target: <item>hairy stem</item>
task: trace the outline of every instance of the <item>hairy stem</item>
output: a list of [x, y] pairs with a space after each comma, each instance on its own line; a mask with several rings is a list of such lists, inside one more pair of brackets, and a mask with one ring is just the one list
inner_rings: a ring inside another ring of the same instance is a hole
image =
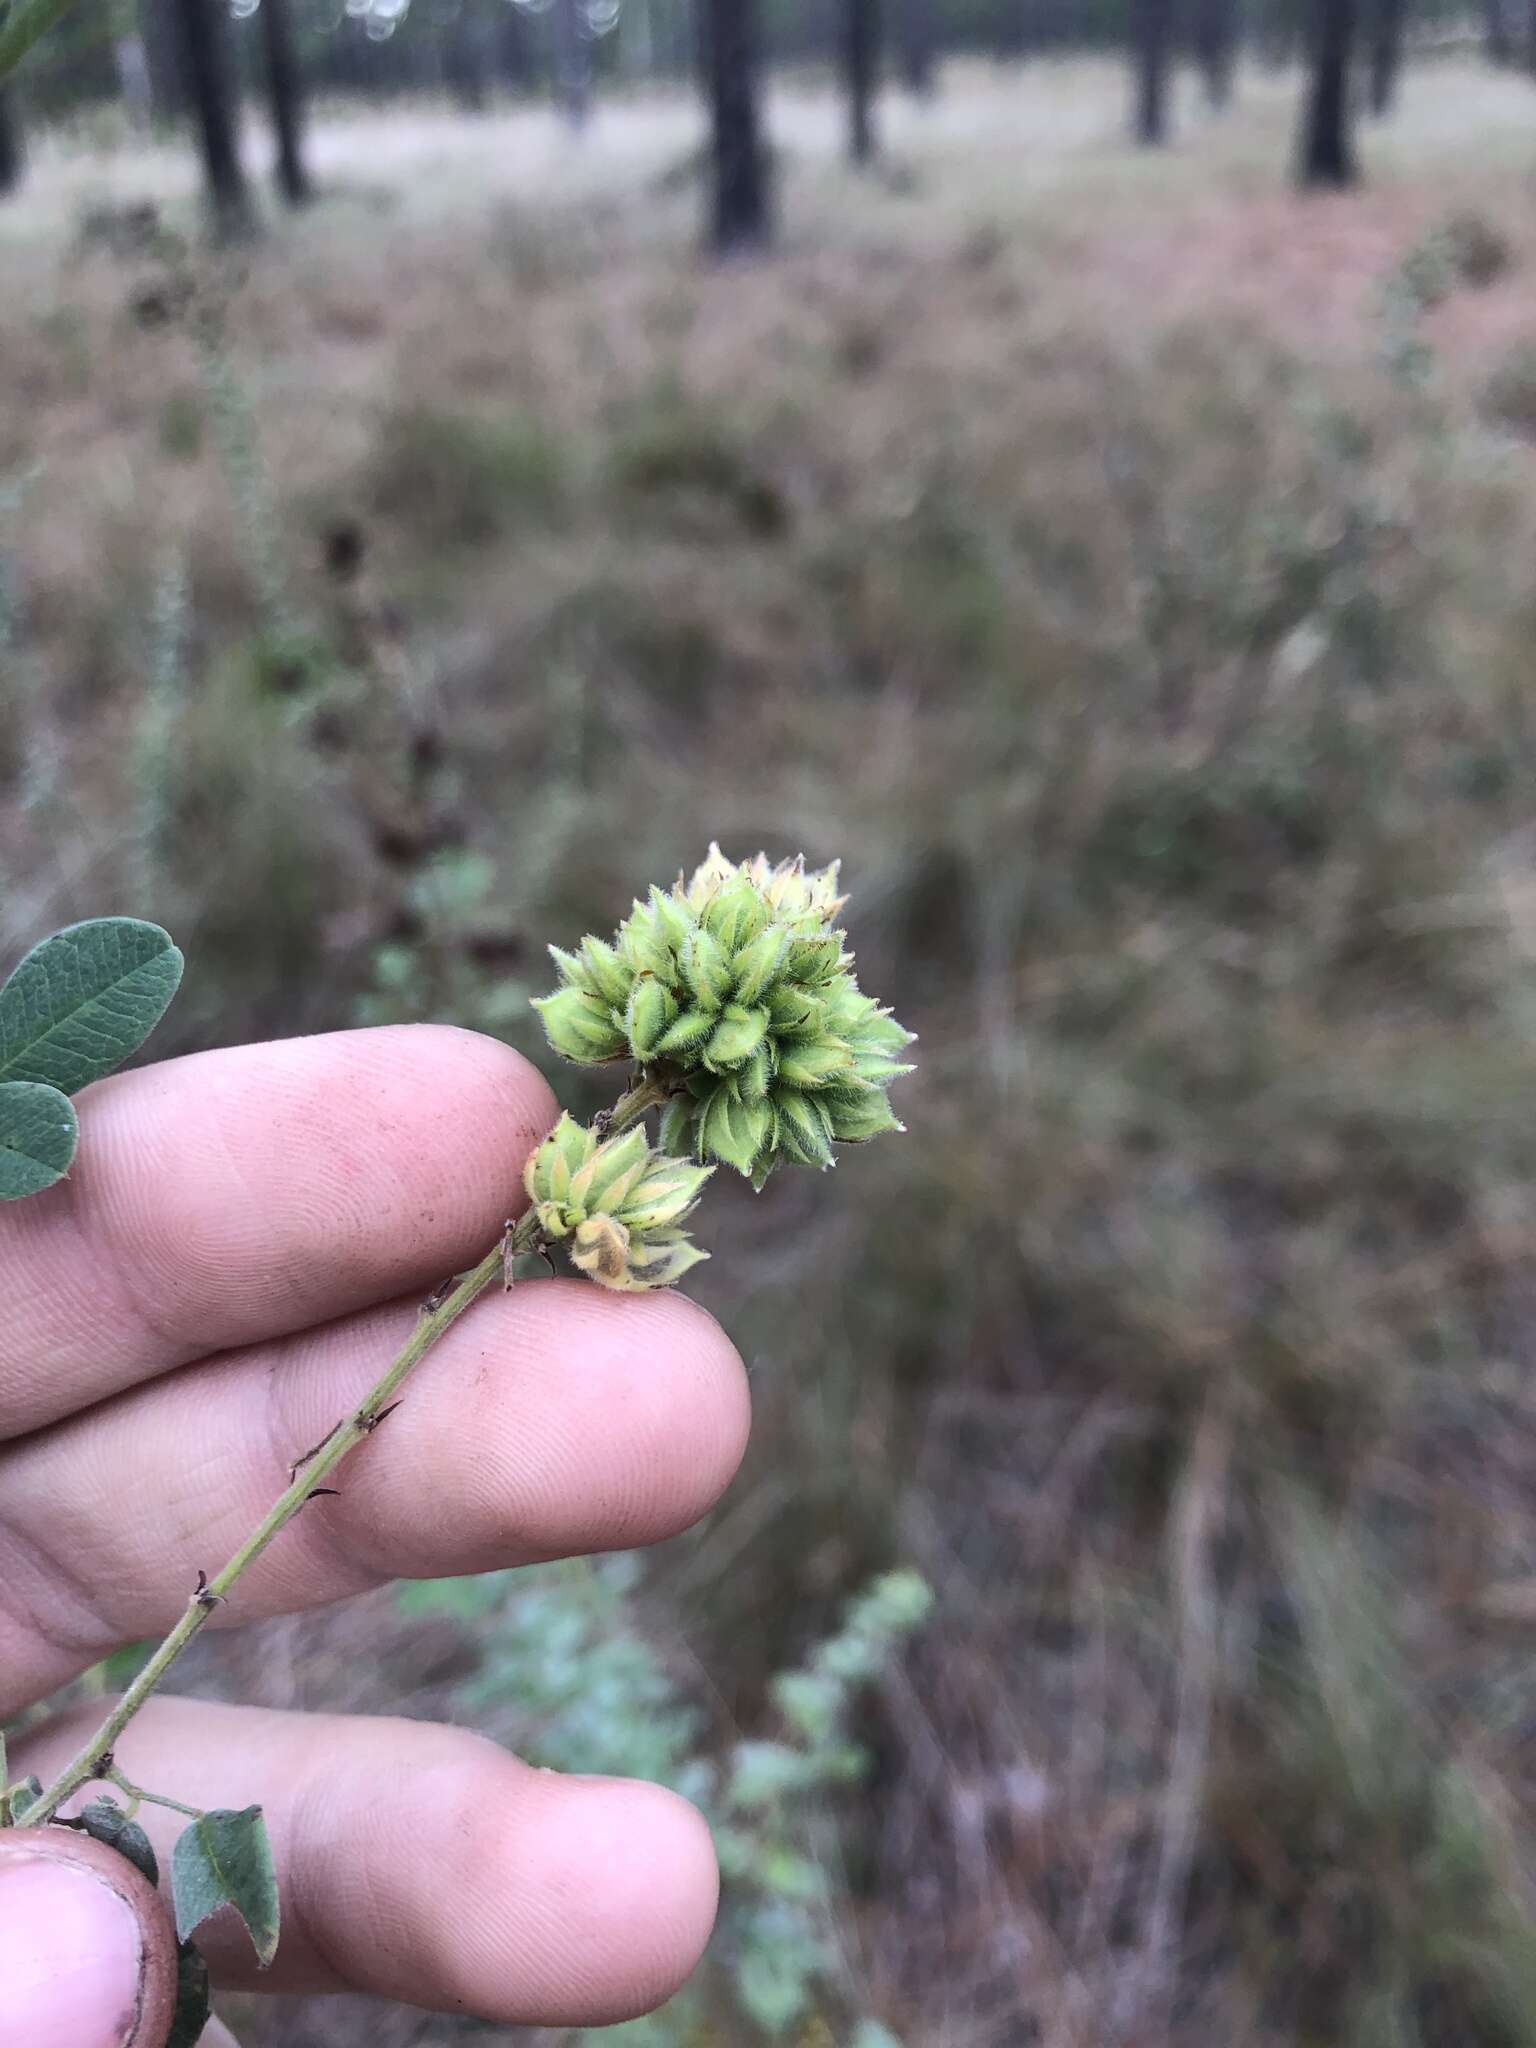
[[[89, 1740], [32, 1805], [16, 1818], [19, 1825], [44, 1824], [82, 1785], [115, 1775], [114, 1747], [124, 1731], [246, 1571], [301, 1509], [347, 1454], [376, 1430], [411, 1371], [477, 1298], [506, 1274], [510, 1258], [533, 1247], [539, 1232], [533, 1211], [528, 1211], [475, 1267], [460, 1277], [447, 1293], [424, 1307], [411, 1334], [384, 1373], [353, 1410], [296, 1467], [292, 1481], [245, 1541], [213, 1579], [201, 1579], [183, 1614]], [[639, 1120], [671, 1093], [666, 1085], [643, 1074], [615, 1105], [605, 1128], [612, 1134]]]

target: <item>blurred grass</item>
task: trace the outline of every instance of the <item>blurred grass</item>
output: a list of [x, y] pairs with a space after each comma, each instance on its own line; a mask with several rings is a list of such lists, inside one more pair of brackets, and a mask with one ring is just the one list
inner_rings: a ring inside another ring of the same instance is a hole
[[[871, 192], [828, 168], [820, 103], [791, 105], [787, 251], [761, 270], [699, 271], [686, 207], [638, 175], [688, 133], [680, 113], [620, 114], [577, 191], [357, 219], [340, 198], [222, 281], [231, 364], [253, 406], [295, 593], [335, 658], [290, 688], [263, 661], [243, 537], [204, 434], [188, 338], [133, 324], [134, 260], [22, 247], [37, 284], [0, 311], [8, 466], [40, 466], [8, 528], [14, 566], [0, 749], [5, 940], [102, 906], [163, 916], [190, 950], [176, 1045], [425, 1014], [481, 1024], [542, 1057], [521, 998], [542, 981], [542, 943], [610, 926], [637, 887], [724, 845], [844, 857], [864, 978], [923, 1033], [905, 1140], [848, 1157], [837, 1179], [712, 1196], [700, 1286], [753, 1365], [758, 1425], [747, 1471], [706, 1530], [663, 1550], [645, 1582], [648, 1625], [698, 1673], [719, 1729], [757, 1727], [771, 1686], [875, 1568], [911, 1559], [939, 1591], [939, 1613], [867, 1724], [878, 1775], [846, 1828], [848, 1968], [914, 2048], [1514, 2045], [1536, 2040], [1531, 1981], [1536, 1449], [1531, 647], [1536, 495], [1524, 391], [1536, 323], [1528, 86], [1444, 66], [1416, 75], [1363, 196], [1303, 204], [1279, 194], [1288, 98], [1270, 81], [1157, 165], [1124, 155], [1112, 73], [1054, 66], [1047, 82], [960, 78], [930, 128], [897, 128], [913, 177]], [[476, 1640], [447, 1618], [398, 1630], [366, 1690], [343, 1623], [284, 1625], [202, 1677], [274, 1701], [470, 1712]], [[447, 2040], [444, 2026], [323, 2006], [241, 2018], [247, 2041]], [[150, 684], [167, 546], [188, 564], [177, 676]], [[382, 156], [406, 180], [411, 139], [390, 132]]]

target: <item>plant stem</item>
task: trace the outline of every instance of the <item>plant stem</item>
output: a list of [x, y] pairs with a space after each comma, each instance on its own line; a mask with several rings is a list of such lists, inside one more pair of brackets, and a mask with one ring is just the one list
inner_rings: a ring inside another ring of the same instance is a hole
[[[112, 1754], [117, 1740], [252, 1563], [301, 1509], [343, 1458], [378, 1427], [407, 1376], [472, 1303], [508, 1271], [510, 1259], [534, 1246], [539, 1232], [535, 1215], [530, 1209], [474, 1268], [460, 1277], [446, 1295], [424, 1307], [411, 1334], [380, 1379], [358, 1404], [296, 1468], [292, 1482], [241, 1546], [212, 1580], [201, 1580], [182, 1615], [94, 1734], [35, 1803], [17, 1818], [16, 1825], [44, 1824], [81, 1786], [114, 1773]], [[670, 1086], [643, 1073], [615, 1105], [605, 1127], [610, 1135], [628, 1127], [670, 1096]]]
[[127, 1818], [132, 1819], [142, 1804], [146, 1803], [167, 1808], [193, 1820], [205, 1818], [205, 1810], [189, 1806], [167, 1796], [153, 1793], [136, 1785], [114, 1766], [101, 1774], [128, 1798]]
[[[291, 1483], [224, 1567], [191, 1595], [184, 1613], [87, 1743], [21, 1819], [22, 1826], [46, 1822], [79, 1787], [110, 1772], [110, 1757], [118, 1738], [248, 1568], [301, 1509], [344, 1456], [375, 1430], [397, 1389], [430, 1348], [505, 1269], [501, 1242], [434, 1307], [423, 1310], [411, 1335], [377, 1383], [298, 1468]], [[529, 1213], [511, 1234], [507, 1249], [521, 1251], [532, 1244], [536, 1228]]]

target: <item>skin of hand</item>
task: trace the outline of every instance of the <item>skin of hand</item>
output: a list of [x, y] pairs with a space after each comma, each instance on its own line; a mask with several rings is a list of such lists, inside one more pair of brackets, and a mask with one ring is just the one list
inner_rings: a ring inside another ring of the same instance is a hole
[[[442, 1026], [362, 1031], [191, 1056], [99, 1082], [80, 1097], [81, 1152], [68, 1180], [0, 1217], [0, 1725], [126, 1641], [159, 1636], [282, 1490], [289, 1465], [367, 1389], [411, 1327], [425, 1293], [482, 1255], [521, 1203], [521, 1167], [557, 1110], [538, 1073], [502, 1044]], [[504, 2024], [601, 2025], [660, 2004], [692, 1970], [713, 1925], [718, 1879], [708, 1832], [693, 1808], [660, 1787], [537, 1771], [467, 1731], [398, 1720], [270, 1712], [159, 1696], [122, 1737], [116, 1760], [135, 1782], [198, 1807], [265, 1806], [282, 1892], [285, 1928], [275, 1965], [259, 1976], [242, 1931], [219, 1915], [199, 1933], [218, 1987], [360, 1991]], [[440, 1576], [651, 1543], [688, 1526], [714, 1504], [745, 1449], [749, 1407], [741, 1361], [709, 1316], [677, 1294], [613, 1296], [582, 1280], [540, 1281], [483, 1297], [435, 1347], [408, 1383], [402, 1408], [340, 1468], [340, 1496], [312, 1503], [241, 1582], [218, 1627], [320, 1606], [401, 1576]], [[163, 2048], [164, 1926], [149, 1888], [87, 1854], [80, 1837], [57, 1830], [0, 1834], [0, 2043], [37, 2048]], [[99, 1700], [12, 1741], [12, 1775], [53, 1773], [100, 1720]], [[140, 1813], [166, 1868], [180, 1817], [148, 1807]]]

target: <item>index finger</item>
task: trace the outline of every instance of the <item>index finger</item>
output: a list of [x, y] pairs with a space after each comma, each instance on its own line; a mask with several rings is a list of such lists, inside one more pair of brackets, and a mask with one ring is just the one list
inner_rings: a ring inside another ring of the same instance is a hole
[[72, 1174], [55, 1188], [0, 1212], [0, 1440], [27, 1432], [206, 1353], [294, 1331], [416, 1287], [426, 1288], [483, 1255], [507, 1217], [522, 1207], [521, 1168], [556, 1113], [551, 1091], [532, 1066], [500, 1042], [450, 1027], [417, 1025], [357, 1031], [189, 1056], [99, 1082], [80, 1096], [81, 1146]]

